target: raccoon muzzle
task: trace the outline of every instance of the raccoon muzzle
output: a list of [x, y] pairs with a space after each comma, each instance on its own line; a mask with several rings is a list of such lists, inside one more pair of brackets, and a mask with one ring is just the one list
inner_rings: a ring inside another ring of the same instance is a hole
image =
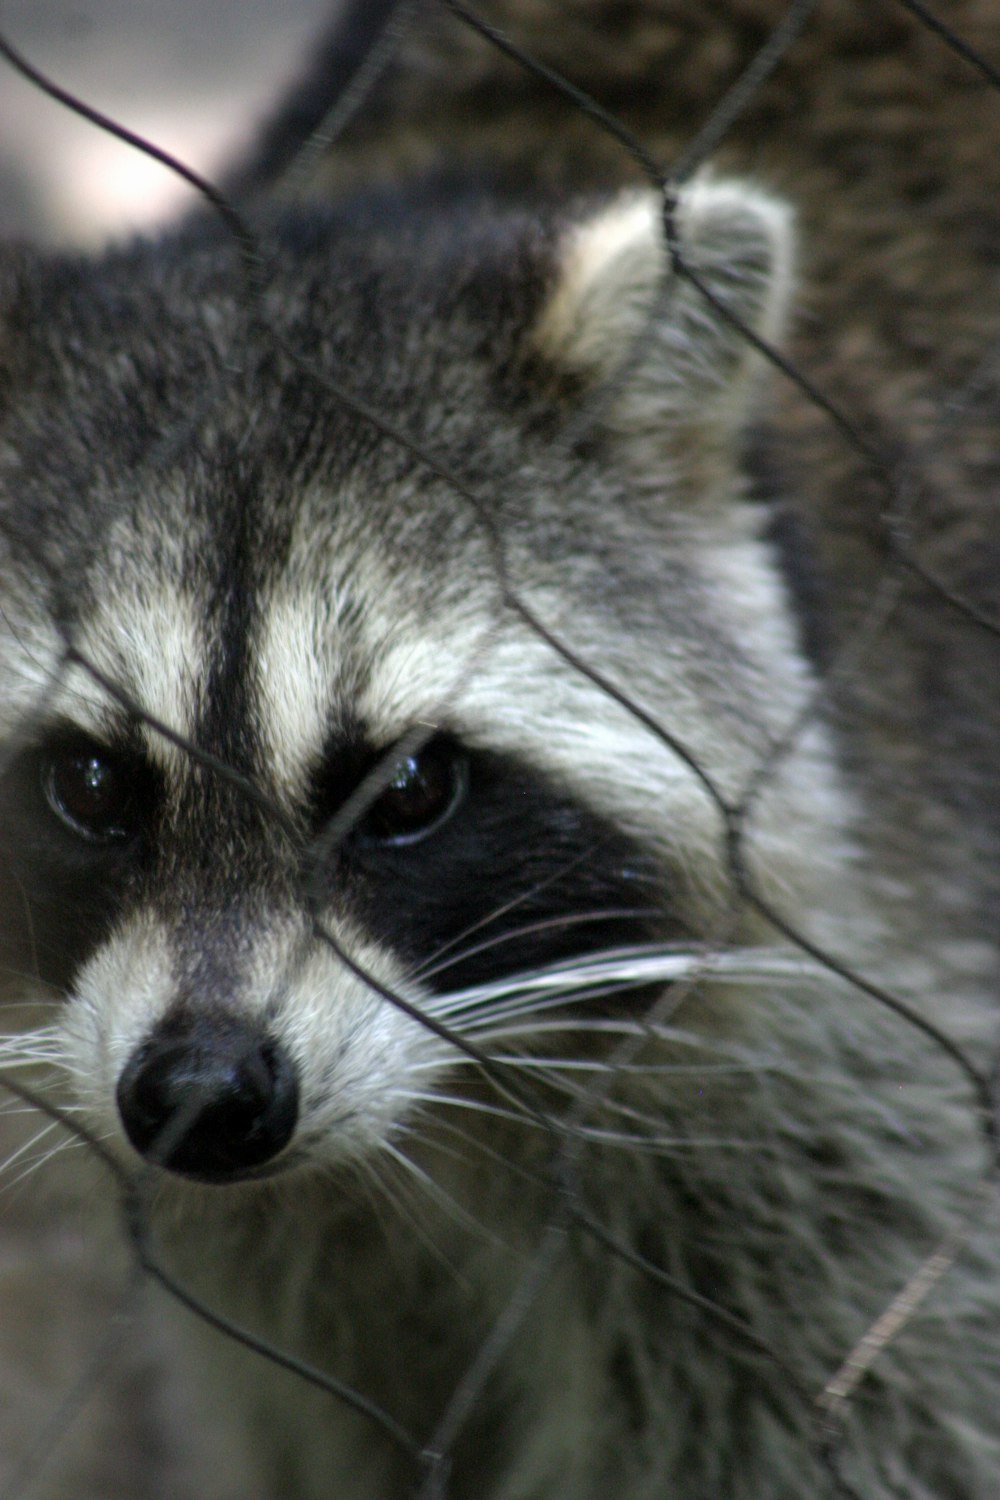
[[129, 1141], [146, 1160], [180, 1175], [206, 1182], [221, 1183], [239, 1180], [275, 1159], [292, 1138], [298, 1116], [298, 1082], [295, 1066], [282, 1047], [252, 1024], [228, 1015], [190, 1017], [186, 1015], [165, 1019], [133, 1055], [123, 1071], [116, 1092], [119, 1114]]

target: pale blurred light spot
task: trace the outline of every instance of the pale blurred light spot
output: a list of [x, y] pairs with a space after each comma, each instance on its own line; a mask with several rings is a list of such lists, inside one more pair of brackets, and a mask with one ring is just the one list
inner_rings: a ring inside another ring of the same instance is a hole
[[[95, 131], [86, 136], [75, 136], [60, 155], [60, 168], [49, 185], [50, 213], [64, 227], [66, 237], [80, 244], [147, 228], [166, 221], [198, 201], [192, 189], [178, 175], [140, 151]], [[136, 132], [179, 159], [185, 166], [204, 173], [207, 163], [221, 160], [232, 134], [225, 113], [214, 111], [179, 125], [176, 117], [150, 118], [133, 126]]]
[[[32, 186], [47, 224], [47, 239], [85, 246], [156, 227], [197, 204], [198, 196], [178, 175], [139, 150], [69, 116], [47, 113], [32, 118], [33, 138], [22, 145], [32, 164]], [[220, 164], [231, 161], [246, 137], [246, 118], [251, 106], [231, 95], [224, 98], [201, 99], [184, 110], [168, 107], [137, 117], [124, 108], [107, 112], [196, 172], [210, 177]], [[16, 129], [12, 155], [17, 159]]]

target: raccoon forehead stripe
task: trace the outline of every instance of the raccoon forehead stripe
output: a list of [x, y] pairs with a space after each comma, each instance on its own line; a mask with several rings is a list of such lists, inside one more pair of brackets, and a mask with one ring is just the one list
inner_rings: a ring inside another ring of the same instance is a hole
[[278, 785], [300, 786], [331, 736], [348, 722], [353, 732], [360, 726], [376, 746], [390, 743], [418, 723], [435, 723], [447, 713], [471, 664], [479, 662], [496, 633], [496, 619], [471, 602], [450, 602], [437, 629], [407, 595], [413, 586], [391, 572], [376, 554], [337, 554], [320, 577], [275, 590], [260, 608], [256, 642], [260, 703], [260, 727], [266, 758]]
[[384, 634], [391, 626], [378, 620], [378, 601], [393, 594], [393, 583], [374, 558], [352, 556], [338, 555], [336, 562], [320, 568], [314, 558], [310, 575], [282, 582], [259, 604], [254, 641], [258, 699], [258, 727], [265, 759], [277, 786], [299, 787], [314, 768], [317, 756], [346, 717], [353, 726], [366, 719], [361, 700], [372, 662], [384, 647]]
[[329, 664], [330, 611], [312, 590], [288, 591], [269, 599], [258, 625], [260, 728], [265, 758], [278, 786], [300, 786], [325, 740], [337, 687]]

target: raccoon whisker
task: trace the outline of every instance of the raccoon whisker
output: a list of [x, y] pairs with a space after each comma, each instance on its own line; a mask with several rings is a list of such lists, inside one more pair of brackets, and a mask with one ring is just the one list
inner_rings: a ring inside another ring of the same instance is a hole
[[[635, 1123], [636, 1129], [629, 1130], [575, 1120], [570, 1122], [553, 1115], [552, 1128], [570, 1130], [574, 1137], [592, 1143], [612, 1145], [624, 1149], [638, 1149], [651, 1154], [709, 1149], [722, 1149], [740, 1152], [759, 1148], [756, 1144], [729, 1137], [679, 1135], [663, 1131], [661, 1121], [623, 1105], [605, 1101], [601, 1108]], [[430, 1096], [435, 1104], [442, 1103], [479, 1113], [491, 1113], [537, 1130], [541, 1128], [538, 1121], [529, 1116], [512, 1117], [508, 1112], [483, 1106], [481, 1102], [453, 1096], [442, 1098]], [[491, 1156], [495, 1155], [484, 1144], [452, 1124], [450, 1128], [456, 1132], [465, 1147], [474, 1144]], [[560, 1091], [572, 1098], [587, 1098], [584, 1091], [567, 1086]], [[552, 1079], [553, 1085], [559, 1089], [560, 1080]], [[497, 1160], [504, 1163], [504, 1158], [497, 1153]]]
[[[444, 1122], [439, 1112], [440, 1107], [463, 1111], [471, 1116], [484, 1116], [560, 1137], [575, 1133], [577, 1127], [561, 1117], [560, 1113], [547, 1111], [543, 1103], [535, 1100], [533, 1110], [524, 1110], [519, 1096], [500, 1096], [508, 1099], [510, 1108], [495, 1101], [472, 1098], [463, 1094], [447, 1094], [437, 1091], [424, 1093], [413, 1091], [410, 1097], [434, 1106], [436, 1127]], [[505, 1064], [509, 1059], [502, 1057], [497, 1060]]]
[[63, 1061], [62, 1051], [54, 1040], [30, 1041], [26, 1046], [22, 1037], [0, 1041], [0, 1071], [44, 1066], [49, 1068], [58, 1067]]
[[61, 1014], [70, 998], [67, 992], [40, 979], [38, 970], [30, 967], [6, 965], [0, 968], [0, 987], [4, 992], [0, 1001], [0, 1015], [8, 1016], [15, 1015], [20, 1011], [39, 1013], [45, 1011]]
[[[603, 1095], [597, 1100], [591, 1100], [588, 1085], [581, 1086], [574, 1081], [573, 1074], [588, 1073], [618, 1077], [623, 1070], [603, 1059], [544, 1057], [536, 1057], [530, 1054], [514, 1054], [501, 1059], [515, 1069], [521, 1068], [534, 1074], [551, 1088], [564, 1095], [593, 1103], [602, 1110], [610, 1110], [623, 1117], [627, 1116], [643, 1123], [659, 1126], [660, 1121], [612, 1095]], [[650, 1068], [649, 1073], [654, 1076], [678, 1074], [682, 1076], [717, 1074], [723, 1076], [755, 1074], [758, 1070], [748, 1067], [739, 1068], [720, 1065], [716, 1067], [696, 1067], [672, 1069], [658, 1066]], [[641, 1064], [633, 1064], [629, 1071], [641, 1078], [647, 1075]]]
[[448, 940], [442, 943], [414, 973], [414, 978], [420, 978], [437, 971], [438, 961], [447, 953], [453, 950], [472, 936], [531, 900], [580, 867], [600, 852], [600, 844], [593, 844], [558, 869], [494, 909], [487, 915], [475, 921]]
[[420, 1175], [410, 1169], [413, 1165], [402, 1151], [383, 1140], [379, 1154], [364, 1164], [364, 1174], [369, 1190], [369, 1199], [387, 1237], [399, 1230], [393, 1219], [401, 1219], [428, 1250], [434, 1259], [453, 1275], [457, 1274], [456, 1268], [433, 1236], [427, 1223], [428, 1200], [427, 1183], [414, 1179]]
[[[22, 1047], [39, 1042], [46, 1042], [59, 1043], [60, 1033], [58, 1025], [52, 1025], [40, 1026], [14, 1033], [7, 1033], [0, 1038], [0, 1047]], [[22, 1007], [26, 1008], [35, 1004], [31, 1001], [11, 1002], [14, 1008]]]
[[30, 1151], [42, 1140], [53, 1132], [58, 1126], [58, 1121], [46, 1119], [35, 1134], [28, 1140], [23, 1142], [6, 1156], [0, 1166], [0, 1171], [6, 1171], [26, 1153]]
[[[550, 1024], [541, 1017], [554, 1018], [551, 1024], [563, 1023], [567, 1031], [588, 1032], [617, 1025], [634, 1034], [669, 1039], [674, 1033], [664, 1023], [650, 1020], [646, 1011], [636, 1014], [602, 1015], [593, 1011], [594, 1002], [622, 995], [632, 995], [640, 986], [623, 983], [589, 990], [575, 991], [571, 988], [556, 991], [548, 997], [515, 993], [508, 1002], [499, 1001], [468, 1018], [459, 1018], [458, 1026], [462, 1034], [481, 1038], [496, 1031], [499, 1026], [525, 1019], [535, 1028]], [[578, 1001], [587, 1006], [586, 1010], [579, 1008]]]
[[[363, 1185], [370, 1210], [381, 1226], [383, 1234], [389, 1239], [398, 1234], [400, 1219], [408, 1226], [408, 1230], [424, 1245], [437, 1263], [445, 1268], [452, 1277], [459, 1279], [459, 1271], [432, 1232], [428, 1219], [431, 1196], [428, 1192], [428, 1183], [420, 1179], [419, 1169], [414, 1173], [414, 1165], [400, 1148], [383, 1141], [377, 1154], [361, 1164], [354, 1164], [354, 1179]], [[451, 1205], [443, 1201], [437, 1205], [451, 1218]]]
[[[655, 908], [622, 907], [599, 909], [555, 916], [527, 923], [513, 930], [496, 935], [477, 944], [459, 950], [442, 963], [437, 961], [442, 950], [432, 960], [413, 971], [412, 977], [416, 982], [426, 981], [472, 958], [502, 946], [542, 932], [560, 930], [603, 921], [648, 920], [660, 915]], [[502, 915], [504, 908], [476, 926], [480, 927]], [[453, 942], [446, 947], [454, 948]]]
[[[26, 1163], [20, 1172], [8, 1182], [0, 1181], [0, 1194], [12, 1192], [44, 1168], [56, 1157], [70, 1150], [86, 1146], [86, 1142], [76, 1138], [64, 1136], [61, 1140], [37, 1157]], [[7, 1168], [0, 1167], [0, 1174], [4, 1173]]]
[[596, 1125], [578, 1124], [575, 1128], [586, 1141], [651, 1156], [671, 1155], [674, 1159], [686, 1152], [701, 1154], [707, 1151], [723, 1151], [742, 1154], [752, 1151], [759, 1155], [759, 1144], [723, 1136], [681, 1136], [663, 1133], [617, 1131]]
[[[748, 1150], [745, 1142], [709, 1137], [695, 1138], [645, 1132], [641, 1134], [619, 1131], [562, 1120], [553, 1115], [551, 1128], [571, 1133], [573, 1137], [591, 1144], [605, 1144], [653, 1155], [693, 1148]], [[436, 1130], [455, 1135], [464, 1151], [473, 1148], [494, 1165], [534, 1186], [550, 1187], [550, 1183], [543, 1173], [531, 1170], [511, 1157], [496, 1150], [477, 1134], [467, 1132], [454, 1120], [439, 1119], [436, 1123]], [[530, 1117], [518, 1117], [517, 1124], [540, 1129], [539, 1122]], [[448, 1101], [460, 1105], [469, 1104], [468, 1100], [457, 1099]]]
[[[519, 976], [511, 982], [513, 988], [505, 981], [498, 981], [490, 985], [488, 997], [477, 991], [467, 1001], [468, 991], [451, 992], [430, 1002], [436, 1007], [445, 1008], [445, 1013], [453, 1024], [472, 1034], [497, 1020], [539, 1015], [552, 1011], [561, 1011], [576, 997], [572, 986], [556, 989], [548, 995], [522, 989]], [[589, 999], [594, 998], [596, 992], [582, 991]], [[623, 984], [615, 989], [625, 990], [633, 987]], [[459, 1003], [453, 1007], [454, 999]]]
[[[760, 1066], [754, 1063], [692, 1063], [688, 1064], [627, 1062], [621, 1063], [615, 1060], [601, 1057], [577, 1057], [539, 1056], [529, 1053], [511, 1055], [499, 1054], [496, 1060], [518, 1069], [531, 1070], [550, 1068], [562, 1073], [581, 1072], [619, 1076], [659, 1077], [688, 1076], [695, 1073], [721, 1077], [735, 1077], [759, 1074]], [[536, 1034], [530, 1028], [511, 1030], [503, 1033], [504, 1038], [523, 1036], [531, 1038]], [[615, 1028], [615, 1034], [643, 1036], [642, 1028]]]
[[[444, 1105], [473, 1114], [488, 1115], [520, 1125], [526, 1125], [538, 1130], [542, 1129], [541, 1123], [532, 1116], [520, 1115], [480, 1100], [475, 1100], [459, 1095], [435, 1095], [427, 1094], [424, 1098], [435, 1105]], [[574, 1134], [579, 1132], [588, 1136], [591, 1127], [575, 1122], [570, 1126], [556, 1115], [551, 1118], [551, 1127], [557, 1130], [571, 1128]], [[560, 1090], [567, 1094], [574, 1095], [580, 1092], [567, 1087]], [[555, 1087], [559, 1087], [558, 1080], [553, 1080]], [[468, 1138], [463, 1136], [467, 1144]]]
[[450, 992], [434, 1001], [450, 1017], [541, 993], [564, 999], [568, 994], [583, 995], [608, 986], [637, 987], [686, 980], [709, 979], [714, 983], [795, 982], [807, 977], [829, 981], [829, 972], [814, 961], [784, 951], [749, 948], [701, 951], [652, 945], [604, 952], [569, 962], [565, 961], [503, 979]]
[[450, 1017], [450, 1025], [464, 1037], [479, 1037], [502, 1023], [523, 1020], [537, 1022], [538, 1017], [565, 1014], [576, 1017], [576, 1026], [587, 1025], [594, 1016], [580, 1017], [577, 1013], [581, 1004], [592, 1006], [594, 1002], [617, 995], [630, 995], [638, 988], [629, 984], [611, 984], [583, 993], [573, 989], [557, 990], [548, 996], [529, 995], [517, 989], [508, 999], [497, 998], [488, 1005], [475, 1005], [470, 1014]]
[[[655, 1077], [682, 1077], [698, 1074], [715, 1077], [741, 1077], [781, 1071], [779, 1063], [770, 1057], [743, 1057], [738, 1054], [732, 1060], [683, 1062], [659, 1059], [647, 1061], [599, 1057], [544, 1057], [528, 1052], [498, 1050], [491, 1055], [494, 1063], [515, 1069], [549, 1066], [567, 1071], [588, 1071], [616, 1076]], [[551, 1032], [585, 1038], [593, 1034], [636, 1038], [704, 1050], [705, 1039], [660, 1027], [654, 1031], [642, 1021], [616, 1021], [600, 1019], [592, 1023], [568, 1022], [564, 1025], [531, 1025], [491, 1028], [481, 1034], [482, 1041], [493, 1044], [525, 1039], [531, 1042]], [[414, 1071], [436, 1071], [439, 1064], [429, 1062], [414, 1064]], [[469, 1060], [456, 1058], [456, 1063]]]
[[[577, 992], [570, 988], [564, 991], [557, 991], [547, 997], [515, 993], [508, 1004], [500, 1000], [481, 1013], [460, 1022], [462, 1029], [473, 1036], [490, 1030], [497, 1024], [527, 1018], [534, 1021], [543, 1016], [562, 1016], [570, 1027], [590, 1027], [591, 1023], [602, 1018], [593, 1012], [580, 1014], [574, 1004], [579, 999], [592, 1008], [594, 1001], [635, 992], [636, 986], [623, 983], [588, 991]], [[629, 1016], [615, 1018], [645, 1023], [645, 1015]]]
[[[33, 1011], [48, 1009], [61, 1013], [66, 1002], [64, 996], [50, 997], [32, 995], [29, 999], [17, 999], [9, 995], [0, 1002], [0, 1013], [5, 1016], [13, 1014], [20, 1010]], [[2, 981], [8, 983], [15, 979], [23, 981], [27, 978], [29, 983], [35, 983], [21, 971], [7, 970]]]
[[35, 994], [36, 987], [40, 984], [40, 969], [38, 965], [38, 951], [33, 942], [32, 949], [32, 962], [29, 967], [8, 965], [3, 966], [0, 970], [7, 985], [12, 985], [15, 981], [26, 987], [33, 997], [29, 1000], [17, 1001], [12, 994], [4, 997], [2, 1003], [3, 1007], [20, 1004], [36, 1006], [47, 1004], [61, 1005], [65, 1002], [65, 994], [52, 996], [53, 986], [46, 986], [50, 993], [50, 998]]
[[57, 1065], [61, 1060], [58, 1049], [54, 1047], [40, 1047], [27, 1050], [19, 1047], [15, 1048], [0, 1047], [0, 1069], [7, 1070]]
[[[468, 992], [453, 992], [433, 1002], [448, 1006], [447, 1015], [457, 1027], [472, 1034], [496, 1021], [563, 1011], [579, 997], [589, 1002], [602, 997], [634, 990], [637, 986], [625, 983], [593, 989], [575, 989], [571, 984], [556, 987], [548, 994], [522, 988], [519, 976], [510, 982], [499, 981], [489, 987], [490, 994], [474, 993], [467, 1002]], [[450, 1005], [453, 999], [460, 1001], [453, 1012]]]
[[[641, 1040], [692, 1048], [704, 1053], [706, 1045], [703, 1037], [638, 1018], [582, 1017], [540, 1022], [534, 1017], [522, 1024], [509, 1024], [506, 1015], [485, 1020], [473, 1032], [482, 1044], [500, 1044], [527, 1038], [529, 1042], [549, 1034], [568, 1035], [583, 1039], [594, 1036], [634, 1037]], [[721, 1075], [760, 1072], [762, 1068], [775, 1066], [771, 1058], [745, 1057], [737, 1050], [734, 1061], [698, 1061], [690, 1063], [660, 1060], [647, 1063], [614, 1058], [609, 1061], [591, 1059], [591, 1065], [605, 1067], [616, 1073], [683, 1075], [692, 1071], [717, 1073]], [[509, 1052], [501, 1048], [490, 1053], [491, 1061], [498, 1066], [516, 1067], [536, 1055], [529, 1052]], [[423, 1060], [413, 1063], [413, 1073], [440, 1071], [438, 1060]], [[475, 1058], [457, 1055], [449, 1067], [474, 1064]], [[723, 1043], [713, 1043], [715, 1054], [727, 1050]], [[520, 1022], [524, 1018], [519, 1012], [510, 1022]]]
[[472, 1099], [466, 1096], [432, 1092], [412, 1091], [410, 1096], [413, 1100], [436, 1107], [441, 1106], [456, 1107], [472, 1113], [485, 1115], [518, 1123], [530, 1122], [540, 1128], [540, 1123], [531, 1116], [486, 1100]]
[[[411, 1191], [418, 1188], [435, 1207], [461, 1228], [498, 1248], [507, 1250], [511, 1247], [496, 1231], [461, 1206], [458, 1201], [439, 1184], [430, 1173], [392, 1143], [385, 1142], [382, 1148], [407, 1180]], [[435, 1244], [414, 1213], [410, 1218], [414, 1228], [436, 1255], [439, 1261], [448, 1267], [456, 1279], [464, 1281], [458, 1266]], [[461, 1153], [454, 1151], [455, 1158], [461, 1161]]]
[[[493, 1165], [529, 1184], [547, 1186], [546, 1180], [540, 1172], [534, 1171], [526, 1164], [509, 1155], [500, 1152], [478, 1133], [466, 1130], [453, 1118], [437, 1117], [435, 1121], [435, 1149], [443, 1149], [438, 1138], [444, 1134], [454, 1137], [459, 1144], [452, 1154], [461, 1162], [463, 1152], [474, 1149]], [[519, 1125], [533, 1125], [536, 1129], [540, 1128], [539, 1121], [520, 1115], [515, 1122]], [[466, 1101], [456, 1099], [449, 1102], [460, 1104]], [[558, 1128], [559, 1120], [553, 1120], [553, 1128]]]
[[[0, 1099], [0, 1115], [33, 1114], [37, 1116], [41, 1113], [38, 1106], [23, 1101], [19, 1098]], [[84, 1113], [84, 1107], [70, 1102], [61, 1106], [60, 1113], [67, 1116]]]
[[[444, 1150], [438, 1136], [445, 1134], [453, 1136], [459, 1144], [450, 1154], [460, 1162], [466, 1159], [469, 1149], [475, 1150], [493, 1166], [533, 1187], [551, 1191], [551, 1180], [543, 1170], [534, 1170], [524, 1162], [497, 1150], [477, 1132], [465, 1130], [455, 1119], [438, 1118], [435, 1122], [435, 1150]], [[578, 1139], [588, 1140], [587, 1130], [553, 1114], [549, 1130]], [[523, 1116], [511, 1117], [514, 1123], [538, 1131], [544, 1129], [536, 1117]], [[461, 1107], [469, 1105], [472, 1101], [460, 1098], [451, 1098], [448, 1102]], [[622, 1144], [628, 1144], [623, 1135]]]
[[[724, 1039], [715, 1039], [709, 1044], [704, 1036], [644, 1013], [632, 1014], [625, 1012], [618, 1014], [571, 1010], [564, 1005], [547, 1002], [535, 1009], [530, 1007], [499, 1008], [494, 1016], [477, 1017], [467, 1030], [482, 1042], [503, 1040], [509, 1037], [535, 1037], [565, 1035], [587, 1038], [597, 1035], [634, 1036], [657, 1042], [698, 1049], [702, 1054], [710, 1047], [715, 1052], [728, 1047]], [[628, 1061], [615, 1057], [613, 1061], [617, 1069]]]
[[[9, 1170], [55, 1131], [59, 1130], [59, 1121], [47, 1120], [36, 1133], [11, 1152], [0, 1164], [0, 1175], [6, 1175]], [[29, 1163], [29, 1170], [34, 1170], [39, 1164], [47, 1161], [65, 1144], [69, 1143], [69, 1137], [62, 1137], [54, 1150], [47, 1150], [37, 1159], [33, 1158]], [[23, 1173], [9, 1183], [5, 1182], [2, 1187], [5, 1191], [23, 1179]]]
[[21, 880], [16, 880], [17, 893], [25, 925], [25, 935], [30, 953], [32, 969], [28, 974], [21, 973], [16, 976], [27, 981], [30, 986], [35, 976], [41, 973], [39, 962], [40, 954], [35, 919], [29, 896]]
[[[568, 1099], [582, 1102], [606, 1116], [613, 1116], [622, 1121], [628, 1121], [642, 1128], [642, 1136], [629, 1136], [630, 1139], [648, 1139], [652, 1131], [657, 1139], [673, 1147], [682, 1148], [705, 1145], [709, 1146], [722, 1144], [722, 1138], [679, 1136], [672, 1132], [663, 1134], [664, 1123], [662, 1119], [611, 1095], [605, 1095], [596, 1100], [592, 1096], [589, 1084], [581, 1085], [561, 1072], [561, 1064], [558, 1060], [550, 1071], [539, 1071], [537, 1076], [551, 1089]], [[602, 1127], [578, 1118], [573, 1121], [573, 1128], [589, 1138], [594, 1131], [602, 1131], [610, 1127]], [[615, 1075], [611, 1067], [600, 1070]], [[727, 1140], [726, 1145], [742, 1144]], [[700, 1077], [704, 1070], [699, 1070]]]

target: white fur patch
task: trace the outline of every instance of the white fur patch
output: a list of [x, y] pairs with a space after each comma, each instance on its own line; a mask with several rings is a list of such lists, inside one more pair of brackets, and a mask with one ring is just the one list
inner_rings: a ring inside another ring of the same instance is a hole
[[261, 689], [261, 725], [266, 757], [274, 772], [276, 785], [298, 786], [322, 748], [328, 730], [337, 684], [329, 669], [329, 638], [335, 613], [313, 590], [288, 591], [278, 594], [268, 602], [260, 635], [258, 666]]

